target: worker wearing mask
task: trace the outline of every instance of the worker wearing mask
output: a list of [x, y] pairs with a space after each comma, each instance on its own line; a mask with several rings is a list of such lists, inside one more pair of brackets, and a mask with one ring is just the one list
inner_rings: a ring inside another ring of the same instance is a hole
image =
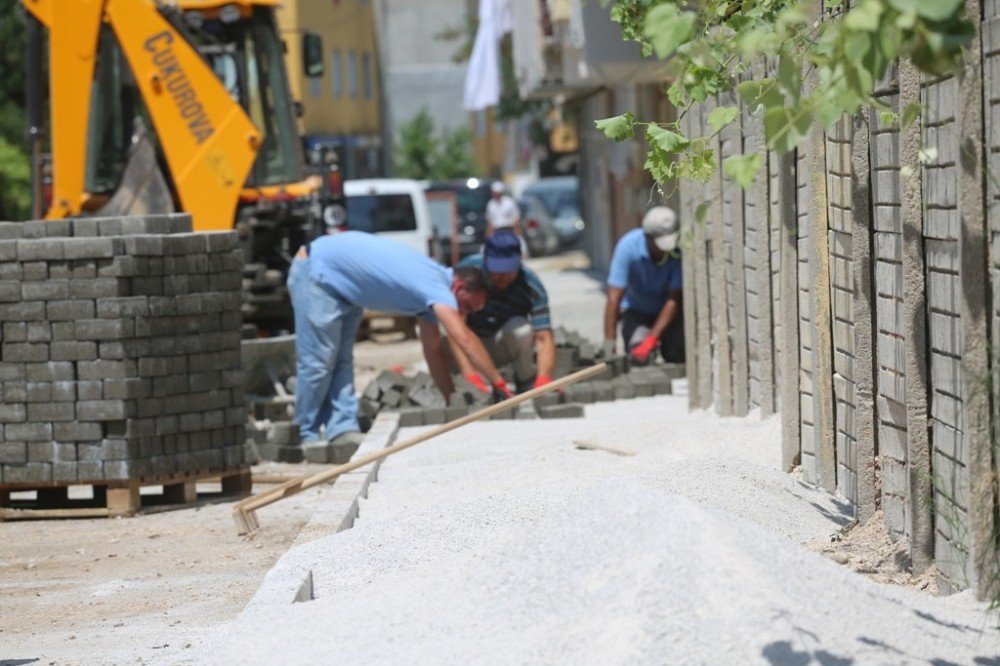
[[649, 210], [644, 217], [640, 228], [629, 231], [618, 241], [613, 254], [607, 281], [607, 298], [604, 316], [604, 340], [602, 351], [606, 357], [615, 352], [616, 329], [619, 321], [625, 348], [634, 363], [649, 363], [658, 347], [663, 359], [668, 362], [684, 362], [684, 351], [682, 271], [679, 251], [680, 225], [675, 212], [667, 207], [659, 206]]

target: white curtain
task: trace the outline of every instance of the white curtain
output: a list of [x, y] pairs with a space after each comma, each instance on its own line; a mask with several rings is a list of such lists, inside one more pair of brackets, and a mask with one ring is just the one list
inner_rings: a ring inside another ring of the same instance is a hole
[[464, 90], [464, 107], [470, 111], [477, 111], [498, 104], [501, 90], [500, 61], [500, 41], [505, 34], [511, 31], [513, 22], [510, 0], [480, 0], [478, 13], [479, 17], [479, 25], [472, 53], [469, 61]]

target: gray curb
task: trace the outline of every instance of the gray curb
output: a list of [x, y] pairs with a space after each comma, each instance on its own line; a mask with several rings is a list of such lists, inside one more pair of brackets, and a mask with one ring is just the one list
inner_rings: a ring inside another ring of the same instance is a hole
[[[256, 607], [277, 604], [286, 604], [311, 600], [313, 596], [312, 570], [305, 563], [317, 560], [309, 555], [309, 551], [318, 547], [317, 539], [349, 529], [353, 526], [359, 512], [359, 499], [367, 497], [369, 485], [376, 479], [382, 461], [376, 461], [371, 464], [342, 476], [333, 484], [331, 497], [321, 505], [304, 527], [289, 550], [280, 558], [266, 575], [260, 587], [241, 613], [253, 612]], [[378, 416], [353, 457], [358, 458], [378, 451], [391, 445], [395, 439], [399, 428], [399, 413], [384, 412]]]

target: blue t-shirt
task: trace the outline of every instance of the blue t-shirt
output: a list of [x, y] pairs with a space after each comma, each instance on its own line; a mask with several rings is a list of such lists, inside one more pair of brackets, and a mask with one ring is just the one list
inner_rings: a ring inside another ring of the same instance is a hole
[[310, 278], [324, 285], [348, 302], [368, 309], [420, 317], [435, 322], [432, 307], [438, 303], [458, 310], [457, 302], [451, 290], [452, 271], [400, 243], [358, 231], [346, 231], [314, 240], [309, 247], [309, 262]]
[[[504, 292], [495, 292], [491, 287], [487, 304], [482, 310], [468, 315], [466, 321], [471, 330], [482, 337], [494, 335], [510, 318], [518, 316], [527, 318], [535, 331], [551, 329], [551, 321], [547, 293], [541, 281], [533, 271], [522, 266], [518, 276]], [[480, 253], [462, 260], [458, 265], [462, 267], [473, 267], [485, 272], [484, 259]], [[486, 272], [487, 282], [490, 276]]]
[[682, 266], [680, 257], [672, 257], [661, 266], [657, 266], [650, 257], [644, 233], [640, 227], [626, 233], [617, 243], [611, 261], [607, 282], [608, 286], [623, 289], [625, 293], [622, 303], [623, 310], [631, 310], [642, 314], [655, 315], [661, 311], [667, 300], [668, 292], [682, 289]]

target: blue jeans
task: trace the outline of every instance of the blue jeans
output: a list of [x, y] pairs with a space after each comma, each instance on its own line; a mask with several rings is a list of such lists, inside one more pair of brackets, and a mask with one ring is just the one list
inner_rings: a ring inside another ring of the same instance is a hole
[[296, 333], [297, 377], [295, 412], [303, 443], [322, 441], [320, 428], [325, 425], [327, 441], [345, 432], [358, 431], [357, 413], [358, 405], [354, 387], [353, 346], [362, 315], [362, 309], [345, 301], [327, 288], [311, 279], [308, 273], [308, 259], [296, 259], [289, 270], [288, 287], [294, 310]]

